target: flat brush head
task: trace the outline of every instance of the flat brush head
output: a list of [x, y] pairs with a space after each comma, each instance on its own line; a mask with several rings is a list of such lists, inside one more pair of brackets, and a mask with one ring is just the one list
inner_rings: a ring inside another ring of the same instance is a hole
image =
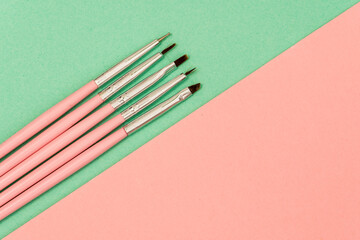
[[189, 87], [188, 88], [191, 92], [193, 94], [199, 90], [201, 86], [201, 84], [199, 83], [196, 84]]
[[164, 49], [164, 50], [160, 53], [164, 55], [165, 54], [173, 48], [175, 47], [176, 43], [175, 43], [170, 46]]
[[185, 75], [187, 76], [196, 70], [196, 67], [186, 72]]
[[187, 55], [183, 55], [183, 56], [174, 61], [174, 62], [177, 68], [179, 66], [187, 60], [188, 60], [188, 56]]

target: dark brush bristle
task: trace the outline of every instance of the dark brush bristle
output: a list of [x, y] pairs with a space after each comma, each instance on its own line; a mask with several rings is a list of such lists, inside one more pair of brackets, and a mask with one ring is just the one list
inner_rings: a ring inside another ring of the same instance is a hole
[[202, 84], [198, 83], [189, 87], [188, 88], [191, 92], [193, 94], [200, 89], [201, 85]]
[[187, 55], [183, 55], [183, 56], [174, 61], [174, 62], [177, 68], [179, 66], [187, 60], [188, 60], [188, 56]]
[[196, 70], [196, 67], [186, 72], [185, 75], [187, 76]]
[[173, 44], [165, 49], [161, 52], [163, 55], [169, 51], [173, 48], [175, 47], [176, 43]]

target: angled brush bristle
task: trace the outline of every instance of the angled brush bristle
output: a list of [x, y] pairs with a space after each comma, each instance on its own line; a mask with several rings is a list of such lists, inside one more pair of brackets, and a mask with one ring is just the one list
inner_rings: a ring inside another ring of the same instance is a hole
[[165, 49], [161, 52], [163, 55], [169, 51], [173, 48], [175, 47], [176, 43], [173, 44]]
[[185, 75], [187, 76], [196, 70], [196, 67], [186, 72]]
[[187, 55], [183, 55], [183, 56], [174, 61], [174, 62], [177, 68], [179, 66], [187, 60], [188, 60], [188, 56]]
[[198, 83], [189, 87], [188, 88], [191, 92], [193, 94], [200, 89], [201, 85], [202, 84]]

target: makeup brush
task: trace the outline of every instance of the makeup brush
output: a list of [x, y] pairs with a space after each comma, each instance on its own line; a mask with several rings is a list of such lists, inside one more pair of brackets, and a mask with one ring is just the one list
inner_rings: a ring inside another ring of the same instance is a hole
[[6, 159], [0, 163], [0, 176], [7, 172], [55, 138], [64, 132], [83, 118], [97, 107], [106, 101], [110, 97], [126, 85], [135, 79], [151, 66], [162, 58], [167, 51], [175, 45], [172, 45], [161, 52], [154, 55], [124, 75], [94, 97], [55, 123], [39, 135]]
[[187, 55], [184, 55], [144, 80], [111, 102], [78, 123], [59, 136], [19, 164], [0, 177], [0, 191], [40, 164], [75, 140], [119, 108], [139, 94], [147, 89], [167, 74], [179, 66], [188, 59]]
[[3, 191], [0, 195], [0, 206], [1, 206], [25, 190], [57, 169], [81, 153], [94, 144], [121, 125], [121, 124], [135, 115], [144, 109], [174, 87], [185, 79], [191, 73], [196, 69], [193, 69], [184, 74], [181, 74], [164, 84], [163, 85], [147, 95], [136, 103], [125, 110], [121, 113], [89, 133], [70, 145], [30, 173], [25, 176]]
[[[98, 88], [123, 71], [134, 63], [151, 50], [170, 34], [169, 33], [164, 36], [151, 42], [136, 52], [120, 62], [111, 68], [103, 74], [94, 80], [91, 81], [87, 84], [54, 106], [34, 120], [14, 135], [8, 139], [0, 145], [0, 159], [9, 153], [17, 147], [49, 125], [68, 111]], [[4, 173], [0, 171], [0, 176]], [[5, 168], [4, 167], [5, 171], [10, 170]]]
[[196, 84], [181, 91], [169, 99], [158, 105], [135, 120], [131, 122], [94, 145], [46, 177], [0, 208], [0, 221], [43, 193], [68, 177], [95, 159], [132, 133], [161, 115], [181, 102], [182, 102], [199, 90], [201, 84]]

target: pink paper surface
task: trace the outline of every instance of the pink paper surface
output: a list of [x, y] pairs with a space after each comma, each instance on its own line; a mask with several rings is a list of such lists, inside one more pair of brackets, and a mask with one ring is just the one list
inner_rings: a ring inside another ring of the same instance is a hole
[[360, 3], [281, 55], [212, 101], [87, 184], [8, 236], [6, 240], [47, 239], [256, 239], [360, 239], [360, 85]]

